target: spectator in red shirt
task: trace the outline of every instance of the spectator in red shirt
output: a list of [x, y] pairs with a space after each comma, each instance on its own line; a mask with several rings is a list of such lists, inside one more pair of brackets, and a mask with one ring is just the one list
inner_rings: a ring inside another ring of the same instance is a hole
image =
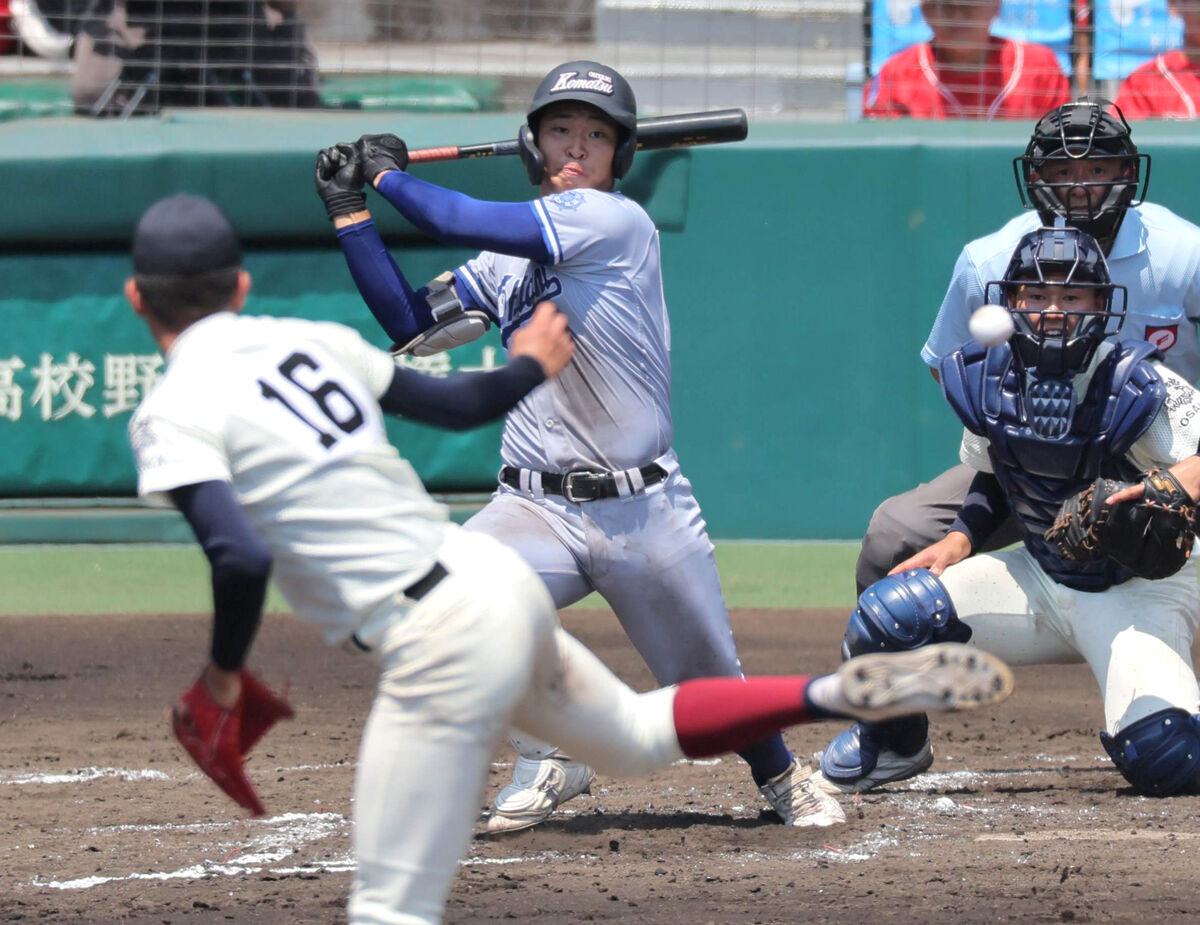
[[1071, 99], [1069, 82], [1059, 66], [1053, 51], [1045, 46], [997, 38], [989, 35], [989, 26], [998, 11], [1000, 0], [922, 0], [921, 10], [933, 33], [932, 41], [913, 45], [889, 59], [864, 89], [864, 116], [871, 118], [922, 118], [1033, 119]]
[[1182, 18], [1184, 25], [1184, 48], [1164, 53], [1145, 63], [1127, 77], [1121, 86], [1115, 102], [1127, 119], [1165, 118], [1170, 119], [1195, 119], [1200, 108], [1200, 0], [1175, 0], [1170, 7]]

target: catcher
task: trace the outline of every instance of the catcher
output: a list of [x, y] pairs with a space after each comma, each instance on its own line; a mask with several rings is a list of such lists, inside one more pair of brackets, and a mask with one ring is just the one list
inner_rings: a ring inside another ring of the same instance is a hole
[[[977, 474], [947, 536], [902, 562], [861, 594], [844, 638], [843, 655], [912, 649], [937, 641], [967, 641], [1016, 665], [1086, 661], [1100, 684], [1105, 716], [1101, 740], [1116, 766], [1139, 793], [1162, 796], [1200, 788], [1200, 696], [1190, 654], [1200, 612], [1196, 574], [1185, 566], [1194, 542], [1195, 499], [1200, 493], [1200, 392], [1161, 364], [1152, 344], [1136, 340], [1104, 342], [1119, 331], [1124, 317], [1125, 288], [1112, 285], [1101, 249], [1092, 237], [1072, 228], [1043, 228], [1022, 237], [1001, 281], [988, 283], [988, 300], [1011, 310], [1015, 329], [1008, 341], [988, 349], [972, 342], [946, 356], [939, 367], [945, 396], [966, 427], [959, 455]], [[851, 793], [920, 774], [933, 764], [924, 716], [879, 723], [859, 722], [833, 739], [821, 754], [821, 779], [829, 788]], [[1023, 527], [1023, 547], [971, 556], [1011, 511]]]

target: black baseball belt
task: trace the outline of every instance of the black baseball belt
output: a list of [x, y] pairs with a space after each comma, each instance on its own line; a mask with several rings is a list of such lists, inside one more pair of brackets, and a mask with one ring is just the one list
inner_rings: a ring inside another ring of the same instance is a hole
[[[402, 592], [405, 597], [414, 602], [422, 600], [447, 576], [448, 572], [440, 562], [435, 562], [431, 570], [406, 588]], [[364, 652], [371, 652], [373, 647], [363, 642], [356, 633], [349, 638], [355, 647]]]
[[414, 601], [420, 601], [446, 577], [448, 573], [444, 566], [439, 562], [435, 562], [429, 572], [409, 586], [403, 592], [404, 596]]
[[[617, 497], [621, 495], [619, 485], [621, 479], [629, 479], [624, 473], [580, 469], [562, 473], [540, 473], [542, 491], [548, 494], [561, 495], [569, 501], [577, 503]], [[651, 463], [637, 468], [642, 478], [643, 487], [655, 484], [665, 479], [668, 472], [658, 463]], [[505, 465], [500, 471], [499, 480], [510, 487], [521, 489], [521, 469]]]

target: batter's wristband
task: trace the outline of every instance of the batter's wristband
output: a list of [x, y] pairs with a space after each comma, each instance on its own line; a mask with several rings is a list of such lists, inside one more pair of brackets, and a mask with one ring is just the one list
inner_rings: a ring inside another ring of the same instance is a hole
[[322, 196], [326, 209], [327, 215], [331, 221], [339, 216], [361, 211], [366, 208], [366, 196], [360, 191], [339, 191]]

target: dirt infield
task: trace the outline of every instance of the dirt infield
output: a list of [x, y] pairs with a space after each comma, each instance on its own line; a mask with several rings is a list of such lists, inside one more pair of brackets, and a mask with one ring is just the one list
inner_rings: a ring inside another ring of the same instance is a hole
[[[1017, 693], [989, 714], [966, 714], [935, 725], [933, 772], [884, 792], [845, 800], [849, 824], [820, 831], [775, 825], [739, 760], [688, 763], [635, 782], [605, 780], [542, 827], [500, 840], [474, 840], [449, 904], [447, 922], [776, 923], [1192, 922], [1200, 915], [1200, 797], [1153, 800], [1132, 796], [1104, 756], [1095, 732], [1100, 714], [1095, 684], [1085, 667], [1017, 669]], [[200, 666], [209, 629], [205, 617], [0, 618], [0, 808], [8, 822], [0, 847], [0, 921], [83, 923], [339, 923], [352, 874], [348, 816], [355, 748], [375, 680], [369, 663], [325, 646], [293, 617], [268, 618], [251, 661], [273, 684], [290, 677], [299, 718], [274, 730], [251, 759], [251, 771], [271, 814], [261, 820], [240, 821], [231, 803], [193, 771], [166, 732], [164, 709]], [[747, 672], [819, 671], [832, 666], [846, 615], [841, 611], [743, 611], [734, 618]], [[633, 685], [646, 689], [651, 681], [609, 613], [568, 612], [565, 623]], [[840, 728], [827, 723], [788, 731], [789, 745], [807, 754]], [[488, 796], [509, 777], [511, 755], [498, 755]]]

